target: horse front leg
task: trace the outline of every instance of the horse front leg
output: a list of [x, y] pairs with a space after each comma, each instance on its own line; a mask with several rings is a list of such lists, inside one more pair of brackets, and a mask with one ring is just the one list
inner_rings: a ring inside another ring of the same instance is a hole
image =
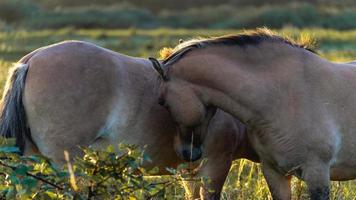
[[206, 177], [210, 179], [206, 184], [201, 186], [200, 189], [199, 195], [201, 200], [219, 200], [220, 198], [221, 192], [232, 163], [232, 159], [230, 155], [228, 154], [223, 154], [218, 157], [212, 157], [208, 158], [206, 165], [203, 166], [199, 174], [199, 176], [204, 177]]
[[314, 160], [306, 164], [306, 165], [303, 170], [303, 178], [305, 181], [308, 187], [310, 198], [312, 200], [327, 200], [329, 199], [330, 191], [330, 166], [327, 164], [322, 162], [318, 162], [319, 160], [318, 159], [314, 159]]
[[282, 174], [277, 171], [271, 166], [262, 163], [262, 171], [268, 185], [271, 194], [273, 199], [276, 200], [290, 200], [291, 198], [291, 188], [290, 184], [291, 180], [291, 176], [286, 176]]

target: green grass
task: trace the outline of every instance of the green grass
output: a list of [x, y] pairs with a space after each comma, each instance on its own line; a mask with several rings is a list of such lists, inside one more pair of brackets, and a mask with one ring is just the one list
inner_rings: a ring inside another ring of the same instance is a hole
[[[76, 30], [68, 28], [69, 29], [33, 31], [0, 32], [0, 84], [4, 85], [8, 69], [11, 65], [11, 63], [16, 61], [26, 54], [37, 48], [57, 42], [72, 39], [89, 41], [102, 46], [124, 54], [143, 57], [156, 56], [159, 49], [166, 46], [175, 46], [179, 39], [187, 39], [199, 36], [216, 36], [224, 34], [240, 32], [237, 30], [208, 30], [200, 29], [196, 30], [176, 29], [165, 29], [143, 30], [132, 29], [120, 30]], [[230, 174], [226, 182], [221, 199], [271, 199], [267, 186], [263, 178], [258, 164], [254, 164], [245, 160], [235, 161]], [[356, 30], [346, 31], [342, 31], [318, 29], [296, 29], [288, 28], [276, 31], [295, 37], [301, 33], [309, 35], [313, 37], [317, 40], [318, 51], [320, 55], [334, 61], [342, 62], [356, 59]], [[346, 182], [332, 182], [332, 199], [340, 200], [356, 199], [356, 181], [350, 181]], [[305, 184], [294, 178], [292, 182], [293, 194], [293, 199], [307, 199]], [[182, 192], [181, 188], [175, 191]], [[175, 194], [176, 197], [184, 195]]]
[[[241, 30], [214, 30], [196, 29], [192, 30], [182, 29], [164, 29], [142, 30], [137, 29], [113, 30], [105, 30], [101, 29], [91, 30], [78, 30], [67, 28], [66, 29], [34, 31], [30, 31], [0, 32], [0, 58], [9, 61], [15, 61], [25, 54], [39, 47], [51, 44], [65, 40], [83, 40], [93, 42], [99, 45], [128, 55], [145, 57], [157, 55], [156, 51], [165, 46], [175, 46], [179, 39], [188, 39], [199, 36], [215, 36], [232, 33], [237, 33]], [[343, 61], [355, 58], [356, 52], [356, 30], [346, 31], [342, 31], [319, 29], [299, 29], [286, 28], [277, 31], [295, 37], [301, 33], [309, 35], [315, 38], [318, 42], [319, 52], [323, 55], [332, 60]], [[338, 58], [337, 54], [342, 51], [342, 56]]]

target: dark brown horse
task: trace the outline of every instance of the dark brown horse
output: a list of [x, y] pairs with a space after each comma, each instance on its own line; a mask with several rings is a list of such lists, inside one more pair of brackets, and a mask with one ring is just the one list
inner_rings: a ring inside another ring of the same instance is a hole
[[[8, 79], [1, 106], [1, 113], [0, 130], [2, 135], [17, 138], [17, 143], [25, 154], [41, 153], [59, 163], [64, 163], [63, 151], [68, 150], [73, 158], [81, 153], [78, 146], [92, 146], [98, 149], [123, 142], [143, 146], [147, 145], [146, 151], [153, 161], [152, 165], [161, 167], [161, 175], [166, 173], [165, 167], [173, 167], [183, 162], [175, 153], [173, 146], [181, 146], [177, 137], [175, 141], [176, 128], [168, 112], [157, 104], [158, 92], [154, 87], [157, 81], [156, 75], [149, 60], [122, 55], [86, 42], [69, 41], [38, 49], [24, 57], [17, 63]], [[209, 188], [216, 192], [210, 196], [218, 197], [231, 165], [232, 160], [243, 157], [251, 159], [257, 159], [249, 144], [244, 126], [229, 115], [221, 111], [212, 120], [208, 129], [210, 137], [205, 141], [204, 147], [205, 151], [203, 156], [209, 160], [202, 168], [199, 175], [211, 177], [212, 181]], [[190, 150], [180, 156], [187, 160], [191, 158]]]
[[309, 189], [311, 200], [328, 199], [330, 180], [347, 180], [356, 178], [356, 138], [356, 66], [351, 64], [335, 63], [325, 60], [303, 45], [275, 35], [266, 29], [261, 29], [254, 32], [208, 39], [189, 41], [179, 45], [169, 57], [163, 61], [163, 66], [155, 65], [156, 70], [161, 74], [160, 100], [169, 110], [173, 118], [178, 124], [180, 137], [186, 145], [182, 145], [181, 152], [190, 146], [192, 135], [194, 139], [194, 149], [198, 149], [206, 136], [206, 128], [213, 113], [219, 108], [231, 114], [243, 122], [248, 128], [248, 137], [261, 160], [263, 172], [274, 199], [291, 199], [290, 182], [291, 176], [294, 175], [305, 181]]

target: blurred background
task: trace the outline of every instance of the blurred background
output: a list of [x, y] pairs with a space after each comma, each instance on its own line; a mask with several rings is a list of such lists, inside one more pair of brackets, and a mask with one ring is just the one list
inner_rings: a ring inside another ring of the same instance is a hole
[[282, 0], [271, 0], [267, 1], [263, 0], [182, 0], [178, 1], [174, 0], [131, 0], [129, 1], [119, 0], [18, 0], [0, 0], [0, 20], [2, 29], [23, 27], [29, 29], [50, 29], [67, 27], [80, 28], [151, 28], [149, 29], [162, 27], [173, 28], [200, 28], [227, 29], [253, 28], [257, 26], [267, 26], [271, 28], [281, 28], [286, 26], [299, 27], [319, 27], [346, 30], [356, 28], [356, 4], [355, 0], [305, 0], [298, 1]]
[[[303, 0], [299, 1], [283, 0], [178, 0], [132, 0], [128, 1], [120, 0], [0, 0], [0, 84], [4, 85], [9, 67], [23, 56], [37, 48], [65, 40], [85, 40], [127, 55], [144, 57], [153, 56], [158, 56], [158, 51], [163, 47], [177, 45], [179, 39], [187, 39], [199, 36], [216, 36], [225, 34], [238, 33], [242, 30], [265, 26], [281, 34], [296, 38], [300, 35], [309, 35], [317, 40], [317, 52], [322, 56], [331, 60], [341, 62], [351, 60], [356, 60], [356, 0]], [[222, 199], [269, 199], [269, 193], [258, 166], [245, 160], [235, 161], [230, 175], [225, 185]], [[334, 182], [332, 188], [332, 199], [354, 199], [356, 195], [356, 181], [349, 182]], [[293, 179], [293, 199], [307, 199], [305, 188], [301, 182]]]
[[187, 39], [197, 36], [212, 36], [238, 32], [242, 29], [249, 29], [265, 26], [287, 35], [295, 36], [301, 34], [307, 34], [317, 39], [320, 52], [328, 58], [340, 61], [348, 60], [355, 57], [356, 41], [356, 4], [355, 0], [303, 0], [299, 1], [283, 0], [193, 0], [144, 0], [49, 0], [0, 0], [0, 59], [7, 61], [15, 61], [25, 54], [41, 46], [69, 39], [76, 39], [89, 41], [116, 51], [134, 56], [157, 56], [157, 51], [164, 46], [175, 46], [179, 39]]

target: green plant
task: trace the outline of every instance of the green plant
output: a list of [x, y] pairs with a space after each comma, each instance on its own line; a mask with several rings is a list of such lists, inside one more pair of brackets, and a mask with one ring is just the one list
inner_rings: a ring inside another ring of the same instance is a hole
[[158, 169], [154, 168], [149, 171], [142, 166], [149, 158], [139, 150], [137, 146], [120, 144], [118, 148], [122, 154], [116, 154], [112, 146], [108, 147], [105, 151], [97, 151], [90, 148], [83, 148], [84, 158], [77, 158], [72, 164], [69, 160], [69, 156], [66, 154], [67, 162], [67, 168], [62, 170], [44, 157], [39, 155], [26, 157], [17, 155], [19, 149], [13, 146], [13, 141], [9, 143], [9, 140], [1, 139], [0, 156], [0, 197], [7, 199], [141, 199], [164, 198], [168, 186], [172, 186], [176, 183], [172, 181], [157, 182], [153, 183], [145, 179], [144, 176], [156, 174]]

